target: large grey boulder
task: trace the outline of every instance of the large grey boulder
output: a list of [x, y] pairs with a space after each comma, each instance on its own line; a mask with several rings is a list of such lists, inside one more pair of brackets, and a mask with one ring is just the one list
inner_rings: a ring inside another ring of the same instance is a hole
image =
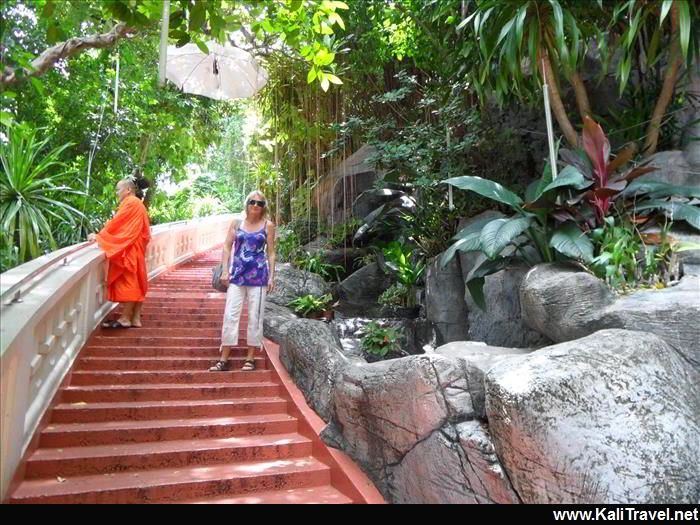
[[553, 264], [543, 264], [530, 269], [520, 288], [520, 298], [525, 322], [532, 328], [539, 331], [556, 342], [566, 341], [579, 338], [604, 328], [621, 328], [650, 332], [659, 336], [682, 352], [692, 362], [700, 368], [700, 276], [691, 274], [684, 276], [677, 285], [658, 290], [642, 290], [623, 296], [615, 296], [601, 280], [579, 269]]
[[434, 432], [426, 439], [420, 442], [406, 454], [402, 462], [395, 466], [389, 467], [389, 492], [394, 495], [393, 502], [414, 504], [519, 503], [519, 500], [504, 472], [496, 455], [488, 433], [482, 424], [476, 421], [468, 421], [454, 425], [449, 424]]
[[340, 301], [337, 309], [346, 316], [358, 316], [375, 317], [381, 314], [382, 308], [377, 302], [378, 298], [393, 282], [393, 277], [383, 272], [377, 263], [372, 263], [360, 269], [341, 282], [337, 289]]
[[318, 296], [323, 295], [330, 292], [330, 285], [323, 280], [319, 275], [294, 268], [291, 264], [286, 263], [276, 265], [275, 288], [273, 292], [266, 297], [268, 301], [281, 306], [285, 306], [291, 301], [300, 296], [311, 294]]
[[700, 172], [692, 167], [685, 153], [679, 150], [657, 152], [651, 156], [650, 166], [656, 167], [658, 170], [642, 176], [638, 180], [647, 180], [664, 182], [677, 185], [697, 186], [700, 185]]
[[332, 414], [332, 400], [337, 377], [340, 371], [353, 361], [343, 354], [340, 342], [334, 330], [327, 324], [321, 321], [306, 319], [299, 319], [289, 323], [286, 327], [286, 337], [280, 348], [280, 359], [294, 381], [303, 393], [307, 402], [323, 420], [330, 421]]
[[514, 347], [540, 347], [550, 343], [549, 339], [526, 325], [522, 317], [519, 292], [521, 283], [528, 270], [525, 266], [516, 266], [499, 271], [486, 277], [483, 289], [486, 309], [482, 310], [475, 302], [467, 289], [465, 299], [469, 312], [469, 340], [481, 341], [493, 346]]
[[486, 420], [485, 401], [485, 385], [484, 381], [485, 375], [495, 364], [501, 361], [530, 353], [530, 349], [496, 347], [487, 345], [482, 342], [461, 341], [445, 344], [435, 349], [435, 354], [458, 360], [463, 368], [476, 417]]
[[474, 417], [471, 401], [461, 369], [456, 363], [448, 359], [432, 355], [423, 355], [344, 368], [336, 382], [334, 395], [335, 417], [333, 424], [326, 434], [335, 436], [333, 440], [337, 442], [357, 460], [371, 471], [381, 471], [386, 465], [395, 464], [418, 443], [449, 421]]
[[458, 257], [453, 258], [444, 268], [440, 268], [440, 255], [430, 260], [427, 268], [425, 298], [426, 318], [434, 323], [437, 335], [437, 344], [468, 339], [469, 334], [467, 305], [464, 299], [465, 286]]
[[397, 503], [512, 503], [518, 500], [495, 454], [493, 446], [483, 425], [473, 420], [474, 412], [461, 365], [455, 360], [433, 355], [424, 355], [368, 365], [347, 367], [337, 380], [334, 398], [335, 419], [321, 434], [325, 441], [348, 452], [370, 475], [388, 500]]
[[555, 342], [567, 341], [588, 335], [598, 329], [596, 322], [602, 312], [614, 302], [614, 296], [604, 282], [596, 277], [576, 267], [562, 264], [551, 263], [534, 266], [527, 274], [521, 285], [519, 293], [523, 320], [530, 327], [547, 336]]
[[268, 338], [279, 344], [284, 342], [289, 324], [300, 318], [288, 308], [269, 302], [265, 304], [265, 309], [263, 321], [263, 331], [264, 337]]
[[521, 357], [505, 360], [495, 365], [486, 375], [486, 406], [490, 431], [498, 455], [516, 491], [525, 503], [696, 503], [700, 495], [700, 375], [675, 349], [653, 334], [623, 330], [603, 330], [584, 338], [552, 346]]

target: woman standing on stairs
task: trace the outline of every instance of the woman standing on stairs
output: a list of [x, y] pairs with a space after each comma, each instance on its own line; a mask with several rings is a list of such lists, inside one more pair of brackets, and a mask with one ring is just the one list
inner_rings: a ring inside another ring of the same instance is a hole
[[[228, 369], [228, 358], [232, 348], [238, 344], [239, 325], [244, 301], [247, 301], [248, 309], [247, 338], [247, 354], [242, 370], [246, 371], [255, 370], [254, 352], [262, 346], [263, 318], [266, 294], [274, 290], [275, 254], [275, 224], [266, 218], [268, 213], [266, 198], [261, 192], [256, 190], [249, 194], [245, 202], [245, 217], [242, 222], [235, 220], [229, 231], [223, 250], [221, 281], [229, 283], [222, 330], [221, 358], [209, 371], [224, 371]], [[233, 261], [230, 260], [233, 247]]]

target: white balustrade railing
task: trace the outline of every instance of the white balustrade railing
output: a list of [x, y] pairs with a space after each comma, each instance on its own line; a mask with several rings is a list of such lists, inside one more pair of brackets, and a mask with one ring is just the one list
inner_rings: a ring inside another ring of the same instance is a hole
[[[106, 300], [104, 255], [95, 244], [83, 243], [56, 251], [0, 274], [0, 404], [1, 408], [0, 447], [0, 499], [5, 499], [12, 478], [41, 420], [83, 345], [101, 321], [117, 305]], [[223, 242], [234, 215], [230, 214], [160, 225], [152, 227], [152, 238], [147, 248], [146, 259], [149, 279]]]

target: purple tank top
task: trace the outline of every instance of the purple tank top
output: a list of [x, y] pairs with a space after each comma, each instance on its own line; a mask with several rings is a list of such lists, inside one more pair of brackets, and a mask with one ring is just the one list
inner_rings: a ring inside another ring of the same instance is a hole
[[238, 224], [237, 228], [233, 259], [230, 274], [230, 283], [240, 286], [251, 286], [262, 287], [268, 285], [268, 265], [265, 252], [266, 238], [266, 224], [262, 229], [255, 232], [248, 232], [244, 230]]

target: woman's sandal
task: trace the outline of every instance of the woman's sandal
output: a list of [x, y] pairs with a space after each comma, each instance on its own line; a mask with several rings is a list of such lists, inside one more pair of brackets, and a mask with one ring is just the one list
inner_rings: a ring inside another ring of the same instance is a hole
[[102, 328], [115, 329], [121, 328], [125, 329], [127, 328], [131, 328], [131, 325], [124, 325], [117, 320], [113, 320], [109, 321], [106, 321], [101, 324]]
[[226, 371], [228, 370], [228, 366], [227, 362], [223, 361], [218, 361], [215, 365], [209, 368], [209, 371], [215, 372], [218, 371]]
[[251, 371], [255, 370], [255, 361], [252, 359], [245, 359], [244, 364], [241, 369], [243, 371]]

